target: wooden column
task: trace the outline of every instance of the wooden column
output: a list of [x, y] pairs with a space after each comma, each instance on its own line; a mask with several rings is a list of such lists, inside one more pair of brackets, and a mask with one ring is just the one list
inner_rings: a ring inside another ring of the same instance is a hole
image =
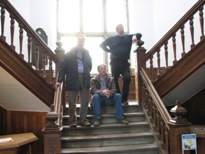
[[[181, 106], [178, 100], [176, 102], [176, 106], [171, 109], [170, 111], [173, 116], [174, 114], [174, 118], [169, 122], [170, 130], [170, 154], [182, 154], [182, 144], [181, 135], [184, 134], [190, 134], [190, 129], [191, 123], [188, 122], [185, 117], [186, 117], [186, 113], [187, 113], [186, 109]], [[184, 154], [188, 154], [191, 152], [187, 151], [184, 151]]]
[[49, 122], [43, 130], [44, 140], [44, 154], [49, 154], [53, 153], [60, 154], [61, 152], [61, 134], [62, 128], [61, 128], [57, 125], [56, 124], [57, 118], [58, 120], [58, 116], [57, 114], [54, 110], [54, 105], [51, 105], [51, 110], [46, 116], [46, 120]]
[[141, 46], [145, 43], [144, 42], [140, 40], [140, 42], [139, 40], [137, 44], [139, 47], [133, 52], [137, 53], [136, 58], [136, 62], [135, 77], [135, 86], [138, 87], [136, 92], [136, 100], [138, 100], [139, 104], [142, 103], [143, 95], [142, 97], [143, 93], [143, 83], [142, 81], [139, 73], [141, 69], [141, 67], [145, 68], [146, 64], [144, 61], [144, 58], [146, 50], [144, 47]]

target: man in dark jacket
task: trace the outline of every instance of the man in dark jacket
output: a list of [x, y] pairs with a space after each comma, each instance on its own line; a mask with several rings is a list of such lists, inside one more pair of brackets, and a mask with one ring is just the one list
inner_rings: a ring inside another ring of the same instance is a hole
[[111, 62], [110, 60], [111, 71], [114, 78], [118, 94], [119, 93], [121, 93], [121, 91], [119, 87], [118, 79], [121, 74], [122, 76], [123, 81], [122, 94], [122, 101], [123, 105], [128, 105], [128, 101], [129, 87], [131, 79], [130, 74], [130, 64], [128, 60], [130, 59], [130, 53], [132, 45], [132, 43], [136, 42], [140, 39], [142, 35], [140, 33], [134, 34], [125, 34], [123, 25], [122, 24], [118, 24], [116, 28], [116, 35], [111, 36], [101, 43], [100, 46], [104, 51], [112, 53], [110, 55]]
[[90, 81], [90, 72], [92, 68], [92, 60], [88, 50], [84, 49], [85, 35], [81, 34], [78, 37], [77, 42], [77, 46], [73, 47], [70, 51], [65, 54], [63, 62], [61, 64], [58, 77], [58, 81], [55, 86], [57, 88], [60, 84], [60, 83], [64, 81], [65, 75], [66, 77], [65, 83], [66, 85], [66, 91], [68, 92], [69, 112], [69, 117], [70, 127], [76, 127], [77, 123], [76, 116], [75, 111], [76, 113], [76, 98], [79, 91], [81, 107], [80, 112], [80, 124], [81, 126], [85, 126], [87, 127], [91, 125], [87, 119], [86, 118], [88, 110], [89, 95]]
[[128, 124], [128, 121], [125, 119], [122, 106], [121, 99], [121, 94], [117, 93], [116, 92], [115, 82], [114, 82], [113, 78], [108, 76], [106, 69], [106, 65], [104, 64], [102, 64], [98, 66], [98, 70], [99, 74], [91, 79], [91, 83], [90, 92], [92, 96], [92, 102], [95, 119], [94, 126], [98, 126], [100, 125], [101, 113], [101, 106], [104, 105], [109, 105], [107, 106], [114, 105], [115, 107], [116, 113], [116, 117], [119, 123], [126, 124]]

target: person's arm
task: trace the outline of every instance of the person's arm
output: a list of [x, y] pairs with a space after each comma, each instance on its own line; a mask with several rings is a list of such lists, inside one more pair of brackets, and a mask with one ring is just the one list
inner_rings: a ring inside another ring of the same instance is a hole
[[113, 77], [110, 77], [109, 83], [108, 84], [108, 88], [110, 91], [110, 96], [113, 96], [117, 91], [115, 83]]
[[91, 79], [90, 86], [90, 93], [91, 95], [98, 94], [103, 95], [102, 90], [98, 88], [97, 84], [99, 84], [95, 79]]
[[109, 39], [107, 39], [103, 41], [100, 45], [100, 46], [104, 51], [109, 52], [110, 52], [109, 45]]

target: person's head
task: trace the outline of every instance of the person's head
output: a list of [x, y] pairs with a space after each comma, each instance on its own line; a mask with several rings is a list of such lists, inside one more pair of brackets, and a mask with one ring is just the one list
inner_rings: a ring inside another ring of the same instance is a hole
[[106, 75], [107, 71], [106, 68], [108, 67], [104, 64], [101, 64], [97, 66], [98, 71], [100, 76], [102, 77]]
[[84, 44], [86, 37], [84, 34], [79, 34], [77, 38], [77, 46], [80, 47], [84, 47]]
[[116, 26], [116, 31], [117, 35], [124, 35], [124, 26], [121, 24], [120, 24]]

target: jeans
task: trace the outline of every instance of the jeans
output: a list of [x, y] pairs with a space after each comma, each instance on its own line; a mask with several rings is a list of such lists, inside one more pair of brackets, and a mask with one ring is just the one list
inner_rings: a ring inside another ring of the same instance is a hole
[[115, 106], [116, 114], [116, 118], [118, 119], [122, 119], [126, 118], [124, 116], [122, 105], [122, 101], [121, 94], [117, 93], [116, 93], [110, 98], [108, 98], [104, 96], [102, 96], [98, 94], [95, 94], [94, 93], [92, 102], [94, 114], [96, 120], [102, 118], [101, 115], [101, 106], [113, 106], [113, 105]]

